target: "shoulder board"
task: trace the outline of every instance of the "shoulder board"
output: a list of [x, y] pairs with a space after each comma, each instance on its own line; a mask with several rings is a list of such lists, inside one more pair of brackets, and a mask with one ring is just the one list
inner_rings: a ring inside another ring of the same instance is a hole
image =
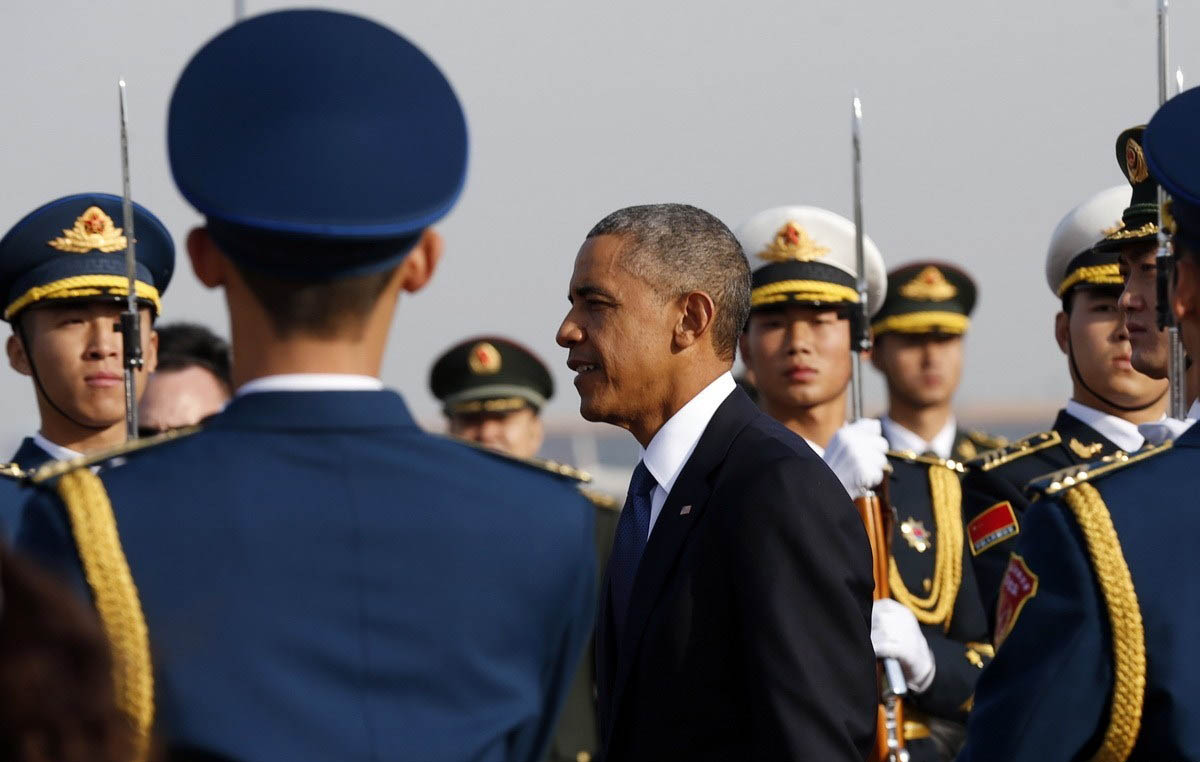
[[589, 500], [596, 507], [604, 510], [617, 511], [621, 510], [621, 503], [614, 497], [605, 493], [590, 488], [580, 487], [579, 490], [583, 496]]
[[920, 463], [930, 465], [942, 466], [954, 471], [961, 473], [965, 473], [966, 469], [965, 465], [958, 461], [951, 459], [943, 459], [937, 456], [917, 454], [916, 452], [909, 450], [897, 451], [899, 450], [889, 450], [886, 454], [890, 457], [906, 461], [912, 463]]
[[995, 436], [978, 430], [969, 430], [966, 437], [978, 446], [987, 450], [1002, 448], [1008, 444], [1007, 438], [999, 436]]
[[1160, 445], [1144, 448], [1132, 454], [1118, 451], [1100, 460], [1084, 464], [1078, 464], [1046, 475], [1030, 482], [1026, 489], [1030, 494], [1051, 496], [1084, 482], [1089, 482], [1138, 462], [1154, 457], [1171, 449], [1174, 444], [1171, 440]]
[[983, 471], [987, 471], [1047, 448], [1052, 447], [1061, 443], [1061, 437], [1057, 431], [1052, 430], [1031, 435], [1009, 445], [984, 452], [969, 462], [969, 466]]
[[197, 425], [170, 430], [151, 437], [133, 439], [119, 445], [94, 451], [69, 460], [49, 462], [26, 475], [33, 484], [40, 484], [81, 468], [87, 468], [129, 454], [151, 448], [161, 444], [183, 438], [199, 432], [203, 427]]
[[503, 460], [550, 473], [582, 483], [592, 482], [592, 477], [588, 472], [551, 460], [529, 457], [520, 457], [484, 446], [477, 443], [453, 437], [442, 437], [456, 443], [472, 448], [477, 451]]
[[22, 469], [14, 463], [0, 463], [0, 477], [13, 479], [16, 480], [22, 479], [25, 475]]

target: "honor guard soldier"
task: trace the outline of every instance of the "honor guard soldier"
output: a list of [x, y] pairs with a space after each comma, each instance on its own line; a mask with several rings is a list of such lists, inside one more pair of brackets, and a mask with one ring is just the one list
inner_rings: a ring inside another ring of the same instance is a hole
[[14, 463], [0, 463], [0, 537], [4, 538], [6, 542], [11, 540], [18, 524], [26, 494], [22, 488], [23, 471]]
[[206, 220], [188, 236], [188, 251], [200, 282], [224, 288], [231, 324], [235, 399], [196, 434], [169, 433], [96, 474], [78, 466], [44, 469], [34, 480], [57, 485], [28, 504], [19, 544], [78, 584], [86, 582], [115, 650], [119, 698], [145, 745], [151, 727], [168, 752], [241, 760], [539, 760], [590, 631], [594, 600], [592, 508], [564, 478], [420, 430], [399, 394], [383, 389], [378, 376], [397, 300], [429, 282], [443, 249], [432, 226], [452, 208], [466, 180], [467, 136], [464, 113], [449, 83], [431, 59], [406, 39], [369, 19], [330, 11], [296, 10], [264, 14], [236, 24], [213, 38], [189, 61], [174, 88], [168, 113], [168, 153], [176, 185]]
[[[1200, 759], [1200, 703], [1195, 699], [1200, 673], [1200, 615], [1194, 603], [1200, 596], [1200, 572], [1194, 541], [1200, 533], [1200, 515], [1193, 508], [1200, 485], [1200, 428], [1191, 427], [1174, 442], [1126, 456], [1121, 454], [1037, 480], [1032, 490], [1039, 496], [1023, 518], [1021, 533], [1007, 569], [997, 617], [997, 658], [982, 678], [962, 760], [966, 762], [1096, 759], [1120, 761]], [[1196, 140], [1200, 123], [1200, 91], [1191, 90], [1165, 102], [1147, 126], [1144, 145], [1147, 168], [1172, 199], [1165, 227], [1172, 233], [1177, 278], [1170, 301], [1189, 356], [1200, 356], [1200, 161]]]
[[[620, 507], [615, 499], [582, 486], [591, 480], [587, 474], [555, 462], [535, 459], [545, 437], [540, 412], [554, 393], [553, 379], [546, 365], [528, 349], [503, 337], [481, 336], [462, 341], [444, 352], [435, 362], [430, 374], [430, 390], [442, 403], [450, 435], [514, 456], [555, 473], [575, 477], [583, 494], [596, 506], [596, 562], [601, 577], [612, 547]], [[547, 757], [550, 762], [588, 762], [596, 756], [599, 744], [595, 692], [595, 662], [591, 644], [568, 693]]]
[[[878, 656], [898, 658], [912, 695], [903, 730], [907, 748], [914, 761], [949, 759], [961, 742], [962, 726], [978, 672], [992, 652], [986, 645], [986, 625], [971, 574], [964, 574], [959, 476], [962, 466], [952, 461], [910, 453], [888, 455], [878, 420], [845, 423], [850, 370], [850, 309], [857, 302], [854, 228], [851, 222], [827, 210], [810, 207], [783, 207], [760, 212], [737, 230], [752, 267], [751, 316], [741, 342], [742, 358], [755, 375], [765, 411], [805, 438], [823, 456], [853, 498], [883, 481], [889, 459], [895, 472], [888, 482], [892, 499], [906, 520], [896, 526], [890, 577], [895, 600], [876, 601], [872, 616], [872, 640]], [[874, 242], [864, 240], [870, 312], [877, 317], [888, 286], [882, 258]]]
[[991, 618], [1010, 551], [1020, 531], [1020, 518], [1028, 503], [1022, 491], [1035, 478], [1057, 470], [1123, 452], [1134, 453], [1146, 443], [1137, 425], [1162, 419], [1166, 403], [1166, 381], [1147, 377], [1131, 367], [1131, 342], [1117, 303], [1122, 286], [1115, 253], [1094, 248], [1118, 223], [1130, 197], [1128, 185], [1101, 191], [1071, 211], [1060, 221], [1051, 238], [1046, 265], [1046, 276], [1050, 289], [1061, 301], [1062, 308], [1055, 318], [1055, 338], [1065, 356], [1072, 383], [1072, 396], [1049, 430], [1031, 435], [1006, 447], [984, 453], [969, 463], [964, 485], [964, 506], [969, 546], [987, 613]]

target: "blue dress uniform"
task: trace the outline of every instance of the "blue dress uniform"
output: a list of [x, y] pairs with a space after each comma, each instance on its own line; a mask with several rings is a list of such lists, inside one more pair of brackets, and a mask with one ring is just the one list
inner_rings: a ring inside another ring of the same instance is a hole
[[[1023, 518], [1021, 535], [1007, 569], [997, 615], [997, 657], [981, 679], [962, 761], [1099, 759], [1118, 760], [1200, 760], [1200, 651], [1195, 647], [1200, 638], [1200, 565], [1194, 544], [1200, 533], [1200, 514], [1193, 510], [1200, 487], [1200, 427], [1192, 426], [1174, 442], [1054, 474], [1033, 485], [1039, 497]], [[1149, 171], [1172, 197], [1177, 254], [1181, 242], [1194, 251], [1200, 226], [1200, 163], [1196, 149], [1196, 126], [1200, 119], [1200, 92], [1191, 90], [1165, 103], [1146, 128], [1144, 148]]]
[[23, 474], [22, 470], [14, 463], [0, 463], [0, 537], [6, 543], [11, 541], [19, 521], [23, 504], [26, 498], [20, 480]]
[[[88, 589], [114, 646], [119, 700], [145, 742], [152, 728], [173, 754], [192, 752], [248, 762], [275, 760], [537, 760], [544, 754], [556, 715], [591, 629], [595, 572], [591, 505], [564, 478], [421, 431], [395, 392], [349, 389], [349, 378], [304, 392], [300, 378], [256, 378], [198, 434], [165, 434], [163, 442], [121, 453], [126, 462], [93, 473], [81, 463], [44, 468], [36, 479], [55, 488], [29, 502], [19, 544]], [[435, 64], [401, 36], [364, 18], [326, 11], [287, 11], [257, 16], [225, 30], [201, 49], [180, 77], [171, 100], [168, 141], [173, 174], [184, 196], [207, 217], [207, 232], [237, 269], [318, 288], [335, 279], [396, 268], [427, 228], [451, 209], [466, 176], [466, 124], [459, 102]]]

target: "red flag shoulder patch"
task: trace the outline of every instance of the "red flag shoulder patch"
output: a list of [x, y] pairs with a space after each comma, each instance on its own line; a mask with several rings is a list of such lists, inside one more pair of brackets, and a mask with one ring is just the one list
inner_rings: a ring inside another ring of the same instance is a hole
[[972, 555], [976, 556], [991, 547], [1018, 534], [1019, 526], [1013, 509], [1009, 501], [1003, 501], [988, 508], [967, 524], [967, 531]]
[[995, 630], [993, 640], [995, 647], [999, 647], [1012, 630], [1026, 602], [1037, 594], [1038, 578], [1029, 568], [1022, 557], [1014, 553], [1011, 557], [1004, 576], [997, 605]]

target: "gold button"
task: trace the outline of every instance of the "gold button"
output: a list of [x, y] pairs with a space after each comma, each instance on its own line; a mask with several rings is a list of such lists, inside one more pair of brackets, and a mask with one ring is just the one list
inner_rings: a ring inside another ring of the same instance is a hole
[[585, 751], [580, 751], [575, 755], [576, 762], [590, 762], [591, 756], [589, 752]]
[[930, 578], [925, 578], [922, 583], [925, 592], [929, 592], [932, 586], [932, 582]]

